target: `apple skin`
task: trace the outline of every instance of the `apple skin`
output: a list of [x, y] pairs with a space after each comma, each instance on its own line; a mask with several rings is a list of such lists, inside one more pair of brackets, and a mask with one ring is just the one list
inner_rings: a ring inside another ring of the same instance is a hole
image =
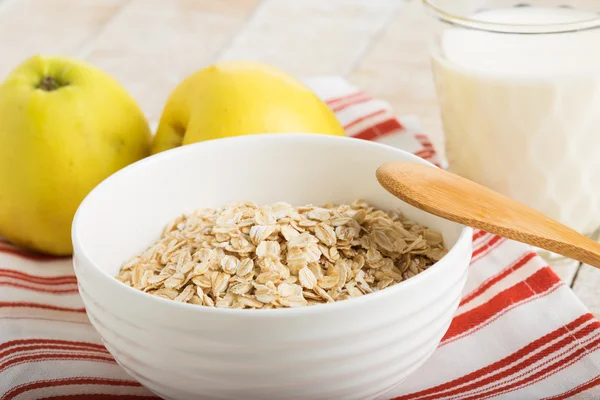
[[335, 115], [323, 101], [311, 90], [298, 80], [267, 64], [247, 61], [227, 61], [210, 66], [195, 73], [186, 79], [173, 91], [164, 109], [152, 147], [153, 154], [179, 146], [202, 141], [235, 136], [264, 133], [309, 133], [345, 136], [344, 130]]
[[52, 255], [68, 255], [72, 254], [71, 225], [76, 209], [84, 198], [97, 184], [116, 171], [148, 155], [150, 151], [151, 136], [148, 124], [139, 106], [120, 84], [102, 70], [75, 59], [49, 56], [34, 56], [17, 67], [0, 86], [0, 235], [23, 248]]

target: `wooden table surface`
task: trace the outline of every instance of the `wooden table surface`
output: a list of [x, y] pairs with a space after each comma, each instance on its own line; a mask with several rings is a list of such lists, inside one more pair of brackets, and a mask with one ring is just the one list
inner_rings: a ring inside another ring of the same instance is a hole
[[[2, 77], [28, 57], [37, 54], [55, 54], [75, 56], [86, 60], [105, 70], [120, 81], [137, 100], [152, 123], [158, 120], [168, 95], [180, 81], [193, 72], [218, 60], [235, 59], [252, 59], [270, 63], [298, 77], [322, 75], [340, 75], [374, 95], [390, 102], [398, 114], [417, 116], [425, 132], [429, 133], [438, 149], [443, 149], [443, 137], [428, 57], [427, 44], [433, 25], [418, 0], [105, 0], [0, 0], [0, 73]], [[553, 263], [553, 267], [595, 315], [600, 315], [600, 270], [568, 261]]]

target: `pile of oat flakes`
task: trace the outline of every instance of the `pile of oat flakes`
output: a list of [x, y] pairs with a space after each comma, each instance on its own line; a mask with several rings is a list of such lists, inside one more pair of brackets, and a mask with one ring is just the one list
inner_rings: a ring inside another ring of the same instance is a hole
[[139, 256], [135, 257], [123, 265], [117, 279], [135, 288], [153, 295], [177, 301], [213, 307], [261, 309], [305, 306], [348, 299], [380, 290], [409, 278], [423, 271], [446, 254], [441, 234], [404, 218], [401, 213], [380, 211], [360, 200], [350, 205], [336, 205], [295, 207], [282, 202], [260, 207], [251, 202], [232, 203], [219, 209], [201, 209], [180, 217], [167, 225], [160, 239]]

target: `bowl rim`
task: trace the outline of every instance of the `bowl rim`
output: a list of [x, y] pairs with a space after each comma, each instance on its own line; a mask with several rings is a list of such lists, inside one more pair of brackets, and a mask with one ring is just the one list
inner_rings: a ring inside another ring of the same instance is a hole
[[[121, 290], [125, 295], [138, 296], [140, 301], [157, 302], [165, 306], [198, 313], [206, 313], [248, 317], [273, 317], [301, 315], [325, 312], [334, 312], [339, 309], [392, 296], [396, 293], [418, 284], [443, 268], [452, 268], [451, 263], [447, 261], [462, 248], [466, 246], [471, 247], [473, 228], [456, 223], [463, 228], [456, 242], [449, 250], [447, 254], [427, 269], [411, 278], [381, 290], [362, 296], [346, 300], [306, 307], [261, 309], [252, 310], [210, 307], [178, 302], [150, 295], [144, 292], [124, 284], [97, 266], [89, 255], [83, 242], [79, 236], [80, 215], [96, 192], [100, 191], [116, 177], [130, 173], [182, 153], [190, 153], [207, 146], [217, 146], [236, 141], [243, 142], [262, 141], [266, 140], [277, 141], [313, 140], [332, 144], [344, 142], [353, 146], [377, 148], [397, 152], [411, 161], [439, 168], [430, 162], [404, 150], [391, 146], [371, 141], [344, 136], [338, 136], [308, 133], [266, 133], [222, 138], [204, 141], [181, 146], [152, 155], [131, 164], [114, 173], [95, 186], [79, 205], [73, 220], [71, 233], [74, 250], [73, 262], [78, 264], [80, 268], [90, 268], [96, 271], [108, 285], [112, 285], [117, 290]], [[75, 259], [83, 259], [85, 263], [80, 263]], [[78, 275], [77, 267], [74, 274]], [[375, 170], [372, 176], [375, 180]], [[471, 255], [469, 251], [469, 260]]]

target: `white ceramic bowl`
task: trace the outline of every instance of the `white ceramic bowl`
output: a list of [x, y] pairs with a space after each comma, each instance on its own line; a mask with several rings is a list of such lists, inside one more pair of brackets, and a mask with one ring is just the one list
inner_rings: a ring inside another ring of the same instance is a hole
[[[375, 170], [383, 162], [397, 160], [427, 163], [421, 159], [394, 148], [357, 139], [305, 134], [241, 136], [190, 145], [153, 156], [128, 167], [109, 178], [92, 191], [79, 208], [73, 224], [76, 275], [88, 315], [109, 350], [121, 366], [148, 389], [167, 399], [370, 399], [381, 395], [400, 383], [432, 354], [448, 327], [459, 302], [471, 255], [471, 229], [427, 214], [403, 203], [381, 188], [375, 177]], [[352, 202], [359, 197], [385, 209], [400, 208], [412, 219], [441, 231], [450, 250], [444, 258], [424, 272], [402, 283], [359, 298], [330, 304], [292, 309], [252, 310], [215, 309], [161, 299], [130, 288], [113, 278], [123, 261], [142, 251], [158, 237], [163, 227], [171, 218], [199, 207], [216, 207], [232, 201], [249, 199], [261, 204], [284, 201], [297, 205]]]

